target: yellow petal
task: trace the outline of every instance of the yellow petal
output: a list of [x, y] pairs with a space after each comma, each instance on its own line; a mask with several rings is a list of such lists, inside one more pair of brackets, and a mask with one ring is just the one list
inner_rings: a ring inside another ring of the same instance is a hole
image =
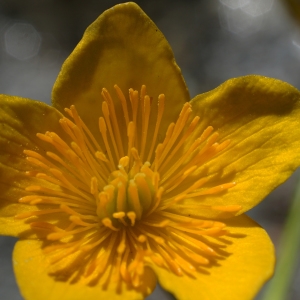
[[207, 126], [213, 126], [215, 131], [219, 133], [218, 144], [230, 139], [230, 145], [218, 155], [202, 165], [198, 170], [197, 178], [206, 177], [212, 177], [207, 184], [208, 188], [226, 183], [236, 183], [236, 185], [223, 192], [214, 193], [180, 202], [177, 206], [171, 209], [179, 213], [195, 215], [205, 217], [216, 217], [224, 212], [216, 210], [205, 210], [197, 209], [197, 205], [201, 204], [215, 207], [224, 206], [241, 205], [242, 209], [238, 212], [239, 214], [250, 209], [262, 200], [274, 189], [288, 178], [300, 164], [300, 92], [290, 85], [281, 81], [260, 76], [248, 76], [229, 80], [214, 90], [196, 97], [192, 102], [193, 113], [201, 118], [200, 124], [195, 131], [194, 138], [187, 141], [186, 150], [190, 147], [192, 141], [203, 132]]
[[[53, 89], [53, 105], [61, 111], [72, 104], [75, 105], [81, 117], [96, 136], [98, 133], [98, 117], [102, 115], [101, 108], [102, 99], [101, 94], [102, 88], [107, 88], [111, 95], [116, 99], [116, 94], [113, 87], [116, 83], [127, 97], [129, 88], [140, 91], [142, 84], [146, 85], [149, 96], [153, 98], [154, 109], [151, 117], [156, 118], [158, 94], [164, 93], [166, 97], [165, 111], [161, 128], [161, 132], [165, 131], [170, 122], [176, 118], [184, 102], [189, 101], [189, 95], [179, 68], [175, 62], [172, 50], [162, 33], [141, 9], [134, 3], [127, 3], [117, 5], [106, 11], [92, 24], [88, 27], [81, 41], [64, 64]], [[119, 122], [123, 121], [123, 114], [120, 103], [116, 101], [116, 110]], [[125, 130], [122, 125], [120, 130]], [[150, 127], [154, 123], [150, 121]]]
[[59, 299], [70, 300], [80, 300], [84, 299], [89, 300], [100, 299], [119, 300], [126, 299], [131, 300], [144, 299], [148, 294], [152, 292], [156, 284], [156, 278], [153, 272], [150, 268], [146, 269], [144, 280], [145, 284], [138, 289], [131, 289], [123, 283], [121, 288], [121, 292], [117, 293], [116, 290], [116, 286], [114, 283], [110, 283], [107, 288], [103, 289], [102, 286], [105, 283], [101, 281], [95, 285], [87, 285], [80, 282], [73, 283], [57, 280], [52, 276], [49, 275], [48, 262], [43, 253], [41, 247], [43, 243], [41, 241], [33, 240], [21, 240], [17, 242], [14, 250], [13, 259], [14, 270], [16, 275], [17, 281], [20, 288], [21, 292], [25, 299], [36, 300], [44, 299], [53, 300]]
[[230, 234], [222, 238], [223, 242], [225, 239], [227, 247], [223, 250], [229, 255], [223, 260], [219, 260], [218, 264], [208, 268], [203, 268], [203, 272], [194, 273], [194, 278], [186, 276], [178, 276], [164, 269], [154, 266], [153, 268], [162, 287], [175, 295], [176, 299], [195, 300], [197, 299], [206, 300], [216, 299], [221, 300], [245, 300], [253, 298], [265, 282], [272, 275], [274, 266], [274, 251], [273, 246], [266, 232], [260, 227], [255, 222], [245, 215], [230, 219], [227, 223]]
[[22, 231], [29, 229], [29, 225], [22, 220], [14, 220], [16, 214], [30, 210], [36, 210], [36, 206], [31, 206], [18, 203], [18, 199], [26, 194], [24, 188], [37, 182], [34, 178], [27, 176], [25, 172], [31, 170], [32, 167], [25, 158], [23, 151], [25, 149], [34, 150], [41, 153], [45, 153], [43, 142], [36, 137], [36, 133], [40, 132], [44, 133], [47, 130], [59, 132], [62, 131], [59, 125], [58, 121], [61, 115], [57, 110], [43, 103], [27, 99], [16, 97], [1, 95], [0, 98], [0, 195], [0, 233], [4, 235], [17, 235]]

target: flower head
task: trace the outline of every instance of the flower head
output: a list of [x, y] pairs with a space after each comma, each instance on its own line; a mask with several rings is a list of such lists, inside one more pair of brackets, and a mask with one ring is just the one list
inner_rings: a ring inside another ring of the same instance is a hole
[[135, 3], [127, 3], [116, 6], [102, 14], [87, 30], [82, 40], [63, 66], [53, 90], [53, 107], [34, 101], [17, 97], [2, 96], [0, 102], [0, 180], [1, 188], [0, 233], [20, 237], [14, 252], [14, 268], [21, 291], [26, 299], [96, 299], [142, 299], [152, 292], [158, 279], [163, 287], [172, 292], [180, 299], [229, 299], [250, 299], [273, 272], [274, 260], [273, 246], [264, 230], [243, 213], [258, 203], [272, 190], [289, 176], [300, 163], [299, 92], [289, 85], [278, 80], [257, 76], [249, 76], [230, 80], [211, 92], [196, 97], [190, 101], [186, 87], [169, 46], [161, 33]]

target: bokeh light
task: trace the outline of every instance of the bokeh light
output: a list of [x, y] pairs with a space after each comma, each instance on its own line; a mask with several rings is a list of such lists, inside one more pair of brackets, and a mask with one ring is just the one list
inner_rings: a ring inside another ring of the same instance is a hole
[[263, 15], [269, 12], [273, 6], [274, 0], [219, 0], [220, 4], [219, 14], [220, 22], [221, 26], [225, 29], [233, 33], [246, 37], [251, 34], [261, 29], [263, 21]]
[[10, 55], [17, 59], [21, 60], [25, 60], [33, 57], [37, 55], [39, 51], [41, 42], [41, 38], [39, 34], [35, 28], [31, 25], [26, 23], [15, 23], [9, 27], [6, 31], [4, 35], [4, 43], [6, 52]]

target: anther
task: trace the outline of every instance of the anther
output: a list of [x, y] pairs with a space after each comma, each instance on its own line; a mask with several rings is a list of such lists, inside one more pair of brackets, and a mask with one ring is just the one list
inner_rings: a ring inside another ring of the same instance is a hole
[[114, 231], [119, 231], [120, 229], [115, 227], [112, 225], [112, 221], [108, 218], [104, 218], [103, 220], [102, 218], [102, 224], [108, 228]]
[[131, 211], [127, 213], [127, 215], [131, 222], [131, 226], [134, 226], [135, 225], [136, 217], [136, 213]]

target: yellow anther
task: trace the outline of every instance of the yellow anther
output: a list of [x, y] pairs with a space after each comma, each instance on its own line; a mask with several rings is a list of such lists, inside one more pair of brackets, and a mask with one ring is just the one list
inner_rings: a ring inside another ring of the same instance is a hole
[[93, 195], [98, 192], [98, 182], [96, 177], [92, 177], [91, 180], [91, 194], [93, 194]]
[[129, 149], [131, 150], [131, 153], [134, 159], [139, 162], [141, 160], [138, 153], [137, 149], [133, 147], [134, 148]]
[[112, 223], [111, 219], [109, 218], [105, 218], [103, 219], [102, 220], [102, 224], [108, 228], [114, 231], [119, 231], [120, 229], [113, 226]]
[[[133, 122], [129, 122], [127, 129], [127, 135], [129, 139], [132, 139], [134, 136], [134, 131], [135, 127]], [[132, 148], [131, 146], [130, 149]]]
[[98, 150], [95, 154], [96, 157], [102, 161], [107, 162], [109, 162], [107, 158], [104, 153], [103, 153], [99, 151]]
[[114, 218], [121, 222], [123, 225], [128, 226], [128, 225], [125, 220], [126, 215], [125, 212], [121, 211], [123, 212], [119, 212], [113, 213], [113, 218]]
[[130, 89], [129, 90], [129, 96], [131, 104], [132, 109], [133, 121], [135, 123], [136, 123], [137, 117], [138, 108], [139, 98], [138, 91], [132, 89], [132, 88]]
[[136, 213], [131, 211], [132, 212], [128, 212], [127, 215], [131, 222], [131, 226], [134, 226], [135, 225], [136, 217]]
[[129, 161], [129, 157], [127, 156], [122, 157], [119, 161], [119, 166], [118, 164], [119, 168], [121, 168], [119, 167], [123, 168], [127, 166], [128, 166]]
[[138, 237], [138, 241], [142, 243], [146, 242], [147, 239], [145, 235], [141, 235]]

